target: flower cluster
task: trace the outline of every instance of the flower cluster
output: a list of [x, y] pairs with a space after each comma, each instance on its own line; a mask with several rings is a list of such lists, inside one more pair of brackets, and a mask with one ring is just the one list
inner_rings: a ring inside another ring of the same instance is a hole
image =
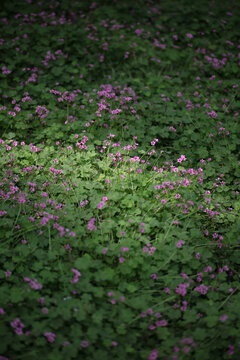
[[21, 319], [17, 318], [11, 322], [10, 323], [11, 326], [14, 330], [17, 335], [22, 335], [23, 333], [22, 328], [23, 330], [24, 324], [19, 320]]
[[72, 272], [75, 274], [71, 282], [73, 284], [78, 282], [79, 278], [81, 275], [81, 273], [76, 269], [72, 268]]
[[97, 228], [94, 224], [94, 223], [96, 219], [97, 218], [91, 218], [88, 222], [88, 230], [93, 231], [93, 230], [97, 230]]
[[97, 204], [97, 208], [100, 209], [104, 208], [102, 207], [106, 205], [106, 201], [109, 199], [107, 197], [103, 197], [99, 204]]
[[148, 255], [153, 255], [156, 250], [156, 249], [155, 247], [151, 247], [151, 245], [149, 242], [145, 247], [144, 246], [142, 250], [144, 250], [142, 251], [148, 253]]
[[181, 162], [186, 160], [186, 157], [183, 155], [181, 155], [180, 158], [177, 159], [177, 162], [181, 163]]
[[55, 340], [56, 335], [54, 333], [50, 332], [46, 332], [45, 331], [44, 336], [47, 338], [48, 342], [53, 343]]
[[30, 287], [35, 290], [40, 290], [42, 289], [42, 285], [41, 284], [37, 282], [37, 279], [31, 280], [30, 278], [24, 277], [24, 281], [29, 283]]
[[187, 290], [185, 290], [189, 287], [189, 283], [181, 283], [183, 284], [178, 284], [178, 285], [175, 291], [176, 291], [176, 293], [182, 296], [185, 296], [187, 292]]

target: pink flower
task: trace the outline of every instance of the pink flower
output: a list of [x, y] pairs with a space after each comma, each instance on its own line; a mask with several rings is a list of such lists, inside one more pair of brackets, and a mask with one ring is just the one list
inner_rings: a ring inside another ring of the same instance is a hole
[[72, 273], [73, 271], [75, 275], [74, 276], [71, 282], [73, 284], [78, 282], [79, 278], [81, 275], [81, 273], [76, 269], [72, 268]]
[[120, 263], [124, 263], [125, 260], [124, 257], [120, 257], [119, 260]]
[[94, 223], [96, 219], [97, 218], [91, 218], [88, 222], [88, 230], [92, 231], [97, 229], [97, 228], [94, 224]]
[[98, 204], [97, 203], [97, 208], [99, 209], [103, 209], [101, 208], [107, 204], [103, 201], [99, 201], [101, 202]]
[[183, 244], [184, 246], [185, 242], [186, 241], [181, 240], [177, 242], [176, 246], [179, 248], [181, 248]]
[[181, 162], [186, 160], [186, 157], [183, 155], [181, 155], [179, 159], [176, 160], [179, 162]]

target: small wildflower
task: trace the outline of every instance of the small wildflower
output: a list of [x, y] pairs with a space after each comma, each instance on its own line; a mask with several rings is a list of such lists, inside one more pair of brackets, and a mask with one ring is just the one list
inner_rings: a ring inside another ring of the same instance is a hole
[[219, 317], [219, 319], [221, 322], [225, 322], [228, 318], [228, 315], [224, 314], [223, 315]]
[[84, 341], [81, 342], [81, 346], [84, 348], [88, 347], [88, 342], [84, 340]]
[[56, 335], [54, 333], [50, 332], [45, 332], [44, 335], [47, 339], [49, 343], [50, 341], [51, 343], [55, 341], [55, 339]]
[[181, 240], [177, 242], [176, 246], [179, 248], [181, 248], [183, 244], [184, 246], [185, 242], [186, 241]]

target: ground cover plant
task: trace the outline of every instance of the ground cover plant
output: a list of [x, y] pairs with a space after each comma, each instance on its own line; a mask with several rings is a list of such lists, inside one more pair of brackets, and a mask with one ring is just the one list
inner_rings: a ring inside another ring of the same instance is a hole
[[240, 175], [239, 84], [240, 42], [238, 29], [240, 4], [232, 0], [227, 2], [147, 1], [15, 1], [0, 4], [1, 47], [0, 68], [0, 256], [0, 360], [127, 359], [169, 360], [240, 359], [239, 291], [240, 259], [239, 181]]

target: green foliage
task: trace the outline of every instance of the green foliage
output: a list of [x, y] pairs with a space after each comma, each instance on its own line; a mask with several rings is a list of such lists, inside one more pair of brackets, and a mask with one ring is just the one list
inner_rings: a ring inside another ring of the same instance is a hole
[[127, 2], [95, 1], [28, 2], [16, 1], [0, 4], [1, 25], [0, 152], [0, 359], [16, 360], [45, 359], [53, 360], [74, 359], [192, 359], [239, 359], [239, 340], [239, 232], [240, 228], [239, 213], [239, 88], [238, 80], [239, 50], [238, 28], [240, 9], [236, 2], [216, 4], [204, 0], [200, 3], [185, 0], [179, 3], [150, 1]]

